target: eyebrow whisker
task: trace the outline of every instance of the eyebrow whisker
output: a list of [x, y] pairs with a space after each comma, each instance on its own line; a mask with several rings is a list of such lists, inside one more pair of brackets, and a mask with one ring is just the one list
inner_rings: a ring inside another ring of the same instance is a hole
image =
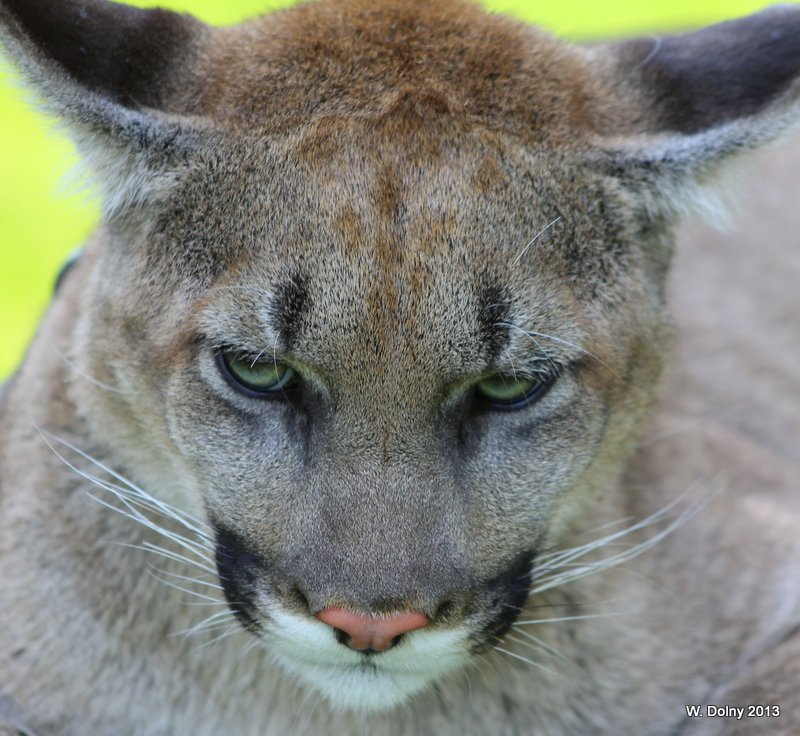
[[509, 264], [510, 267], [515, 266], [537, 239], [549, 229], [560, 221], [563, 217], [559, 216], [534, 235], [517, 255]]
[[557, 367], [550, 356], [537, 339], [540, 338], [554, 342], [571, 348], [591, 358], [606, 369], [617, 378], [620, 378], [619, 374], [599, 357], [590, 351], [570, 341], [547, 334], [531, 330], [527, 330], [512, 323], [502, 322], [498, 322], [496, 325], [518, 330], [533, 341], [555, 368]]

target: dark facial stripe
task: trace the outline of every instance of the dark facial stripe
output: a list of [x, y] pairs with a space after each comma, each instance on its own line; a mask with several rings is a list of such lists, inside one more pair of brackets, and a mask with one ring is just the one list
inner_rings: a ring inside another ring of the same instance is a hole
[[479, 298], [478, 302], [481, 306], [478, 316], [479, 333], [482, 344], [482, 351], [490, 363], [495, 361], [509, 344], [510, 336], [510, 329], [507, 325], [509, 321], [510, 307], [508, 298], [504, 291], [496, 284], [485, 284], [479, 287]]
[[255, 602], [257, 580], [267, 567], [263, 558], [249, 547], [240, 535], [224, 525], [212, 520], [216, 536], [216, 562], [221, 585], [231, 610], [245, 629], [256, 632], [260, 627]]
[[310, 307], [310, 302], [307, 285], [307, 279], [304, 274], [295, 273], [276, 287], [269, 309], [269, 314], [279, 333], [283, 343], [287, 348], [291, 346], [297, 335], [303, 319]]
[[492, 602], [498, 613], [483, 630], [483, 639], [488, 643], [499, 640], [511, 627], [520, 614], [527, 600], [532, 582], [532, 566], [535, 555], [534, 551], [526, 551], [508, 568], [502, 573], [486, 583], [486, 587], [492, 592], [493, 598]]

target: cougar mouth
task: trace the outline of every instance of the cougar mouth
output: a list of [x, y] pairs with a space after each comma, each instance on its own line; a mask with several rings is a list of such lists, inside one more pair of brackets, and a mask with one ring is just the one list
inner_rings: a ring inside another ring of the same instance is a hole
[[468, 640], [470, 633], [466, 626], [444, 630], [417, 630], [406, 636], [400, 645], [374, 655], [367, 655], [339, 645], [327, 624], [275, 608], [269, 612], [270, 626], [265, 631], [264, 638], [275, 659], [284, 670], [324, 696], [333, 707], [340, 710], [378, 711], [390, 709], [400, 705], [414, 695], [425, 690], [444, 677], [463, 668], [470, 659]]

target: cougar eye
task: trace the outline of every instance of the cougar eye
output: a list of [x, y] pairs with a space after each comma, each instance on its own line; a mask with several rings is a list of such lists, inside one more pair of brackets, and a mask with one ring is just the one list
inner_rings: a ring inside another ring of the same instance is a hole
[[556, 377], [543, 377], [539, 379], [527, 377], [515, 377], [499, 374], [487, 378], [479, 382], [476, 387], [478, 395], [490, 404], [493, 409], [502, 410], [512, 410], [524, 408], [540, 398], [552, 384]]
[[281, 362], [268, 357], [249, 355], [233, 348], [222, 348], [217, 354], [217, 361], [222, 375], [231, 386], [240, 392], [251, 396], [262, 397], [268, 397], [275, 394], [279, 395], [297, 386], [297, 376], [295, 370]]

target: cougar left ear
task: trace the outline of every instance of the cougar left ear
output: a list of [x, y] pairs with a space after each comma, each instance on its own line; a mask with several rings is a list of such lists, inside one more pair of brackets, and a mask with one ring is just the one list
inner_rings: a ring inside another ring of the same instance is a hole
[[209, 29], [192, 17], [158, 9], [144, 10], [104, 0], [0, 0], [0, 40], [43, 100], [47, 109], [63, 119], [106, 190], [106, 207], [112, 210], [132, 197], [146, 198], [161, 174], [194, 143], [203, 122], [190, 115], [195, 61]]
[[648, 208], [659, 214], [691, 209], [706, 184], [713, 179], [722, 164], [741, 152], [767, 144], [800, 122], [800, 6], [779, 6], [745, 18], [708, 27], [696, 32], [671, 37], [632, 40], [590, 51], [601, 56], [599, 67], [605, 67], [603, 85], [614, 90], [614, 107], [625, 113], [613, 113], [601, 145], [606, 149], [603, 165], [641, 193]]

